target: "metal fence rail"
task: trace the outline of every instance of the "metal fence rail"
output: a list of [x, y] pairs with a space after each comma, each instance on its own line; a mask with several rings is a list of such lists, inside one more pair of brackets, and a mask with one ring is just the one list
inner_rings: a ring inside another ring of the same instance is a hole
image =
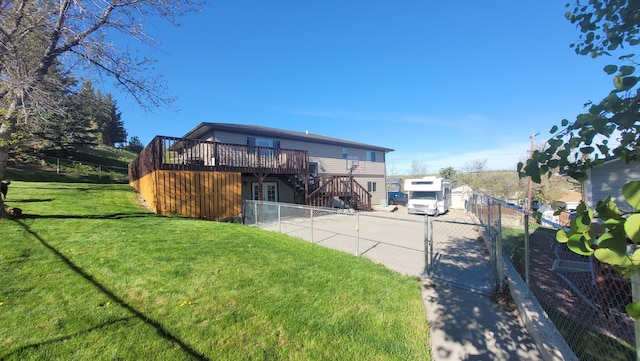
[[481, 194], [474, 194], [468, 202], [467, 209], [486, 229], [492, 253], [509, 261], [525, 283], [531, 293], [543, 308], [569, 346], [579, 360], [640, 360], [637, 352], [634, 320], [625, 313], [625, 305], [632, 300], [631, 281], [622, 277], [608, 266], [591, 257], [579, 256], [555, 240], [555, 233], [563, 226], [543, 220], [538, 223], [530, 214], [518, 208]]

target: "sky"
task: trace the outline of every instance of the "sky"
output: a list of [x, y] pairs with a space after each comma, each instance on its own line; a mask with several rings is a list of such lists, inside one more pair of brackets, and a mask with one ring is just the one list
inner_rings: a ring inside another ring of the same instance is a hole
[[162, 44], [162, 51], [153, 51], [156, 70], [162, 75], [171, 95], [177, 97], [171, 109], [142, 110], [127, 94], [109, 89], [116, 100], [129, 136], [138, 136], [145, 145], [156, 135], [182, 136], [201, 122], [252, 124], [332, 137], [395, 149], [386, 156], [388, 174], [409, 174], [414, 161], [421, 162], [431, 174], [449, 166], [464, 172], [473, 162], [484, 161], [487, 169], [515, 169], [518, 162], [527, 158], [533, 133], [537, 145], [549, 139], [551, 127], [584, 111], [584, 103], [603, 99], [612, 88], [611, 78], [601, 69], [616, 59], [595, 59], [575, 54], [568, 44], [578, 41], [579, 31], [565, 17], [565, 1], [458, 1], [408, 0], [402, 1], [272, 0], [213, 0], [199, 12], [183, 17], [179, 28], [157, 21], [147, 23], [147, 31]]

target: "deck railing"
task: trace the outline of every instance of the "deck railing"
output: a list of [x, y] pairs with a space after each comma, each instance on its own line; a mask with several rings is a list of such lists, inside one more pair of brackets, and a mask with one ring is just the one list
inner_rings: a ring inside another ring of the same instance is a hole
[[139, 179], [155, 170], [196, 170], [272, 174], [307, 174], [309, 169], [308, 151], [249, 145], [235, 144], [162, 136], [156, 136], [130, 165], [129, 175], [131, 180]]

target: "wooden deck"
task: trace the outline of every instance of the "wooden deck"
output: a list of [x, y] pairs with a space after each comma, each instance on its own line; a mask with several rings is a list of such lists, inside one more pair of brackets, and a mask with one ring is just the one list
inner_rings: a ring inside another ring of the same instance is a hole
[[[241, 210], [242, 195], [241, 186], [243, 178], [256, 178], [260, 185], [267, 176], [274, 175], [287, 179], [301, 201], [308, 205], [323, 207], [335, 207], [337, 202], [357, 210], [371, 211], [371, 194], [350, 176], [334, 176], [327, 178], [315, 178], [311, 181], [309, 169], [309, 156], [307, 150], [300, 150], [225, 143], [161, 136], [156, 136], [150, 143], [129, 166], [129, 182], [146, 199], [157, 214], [182, 214], [191, 217], [217, 220], [235, 218]], [[262, 198], [262, 187], [258, 186], [258, 198]]]
[[285, 174], [308, 175], [309, 171], [309, 161], [308, 152], [304, 150], [298, 150], [223, 143], [162, 136], [156, 136], [152, 141], [129, 166], [129, 173], [130, 181], [135, 181], [156, 170], [180, 170], [203, 171], [234, 172], [258, 174]]

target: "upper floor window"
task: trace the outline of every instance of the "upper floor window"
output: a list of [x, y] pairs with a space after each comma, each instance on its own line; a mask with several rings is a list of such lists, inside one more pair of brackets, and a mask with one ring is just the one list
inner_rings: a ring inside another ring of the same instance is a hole
[[376, 160], [376, 156], [375, 151], [367, 151], [366, 154], [366, 161], [375, 162]]
[[347, 148], [342, 148], [342, 157], [343, 159], [347, 159], [348, 155], [348, 153]]
[[[256, 147], [262, 147], [275, 148], [276, 150], [280, 148], [280, 141], [278, 140], [267, 139], [263, 138], [247, 137], [248, 153], [256, 153]], [[273, 151], [269, 149], [269, 150], [262, 148], [260, 154], [265, 155], [269, 155], [273, 153]]]

